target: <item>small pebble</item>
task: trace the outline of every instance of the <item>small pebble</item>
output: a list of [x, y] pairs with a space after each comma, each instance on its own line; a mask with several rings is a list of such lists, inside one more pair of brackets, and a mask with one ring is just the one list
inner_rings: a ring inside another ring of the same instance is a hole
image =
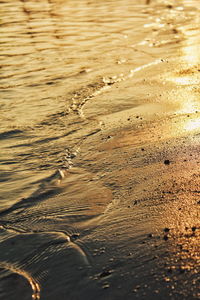
[[163, 239], [166, 241], [169, 239], [167, 235], [164, 235]]
[[101, 278], [107, 277], [107, 276], [111, 275], [111, 271], [107, 270], [103, 271], [99, 276]]
[[72, 234], [70, 238], [73, 240], [78, 239], [80, 235], [78, 234]]
[[167, 159], [168, 160], [164, 160], [164, 164], [167, 165], [171, 164], [169, 163], [171, 162]]
[[109, 284], [105, 284], [104, 286], [103, 284], [103, 289], [106, 289], [110, 287], [110, 285]]

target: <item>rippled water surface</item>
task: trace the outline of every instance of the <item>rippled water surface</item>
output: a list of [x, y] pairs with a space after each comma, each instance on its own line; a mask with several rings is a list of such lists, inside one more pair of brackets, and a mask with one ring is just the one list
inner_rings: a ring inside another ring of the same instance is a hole
[[0, 133], [0, 299], [121, 299], [198, 299], [199, 245], [199, 198], [200, 76], [200, 3], [194, 0], [164, 1], [127, 0], [75, 1], [68, 0], [14, 1], [7, 0], [0, 3], [1, 68]]

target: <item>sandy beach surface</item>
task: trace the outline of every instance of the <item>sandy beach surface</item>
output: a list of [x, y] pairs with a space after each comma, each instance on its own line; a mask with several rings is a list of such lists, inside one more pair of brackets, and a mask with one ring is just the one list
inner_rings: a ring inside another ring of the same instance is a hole
[[0, 299], [11, 300], [41, 299], [48, 300], [87, 300], [105, 300], [138, 299], [144, 300], [185, 299], [200, 299], [200, 63], [200, 2], [195, 0], [163, 1], [158, 0], [146, 1], [139, 0], [67, 1], [58, 0], [26, 1], [1, 1], [1, 65], [0, 164]]

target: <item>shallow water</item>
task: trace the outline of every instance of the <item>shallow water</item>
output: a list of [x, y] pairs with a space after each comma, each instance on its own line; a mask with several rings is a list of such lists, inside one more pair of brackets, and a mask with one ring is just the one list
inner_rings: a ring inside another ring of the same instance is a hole
[[[200, 84], [200, 7], [198, 1], [107, 1], [21, 1], [1, 1], [1, 69], [0, 160], [1, 164], [0, 183], [0, 262], [1, 272], [0, 299], [36, 299], [95, 299], [130, 299], [134, 298], [145, 299], [198, 299], [197, 276], [199, 269], [199, 190]], [[162, 230], [170, 227], [170, 235]], [[170, 160], [170, 165], [163, 164], [163, 160]]]

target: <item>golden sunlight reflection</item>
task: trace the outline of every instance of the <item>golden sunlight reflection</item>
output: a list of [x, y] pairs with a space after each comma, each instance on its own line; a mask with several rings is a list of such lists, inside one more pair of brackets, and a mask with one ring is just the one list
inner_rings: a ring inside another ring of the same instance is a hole
[[189, 76], [179, 77], [173, 77], [173, 82], [177, 83], [179, 85], [184, 85], [197, 84], [199, 83], [199, 79], [197, 78], [191, 78], [191, 75], [187, 75]]
[[198, 129], [200, 129], [200, 118], [196, 118], [198, 119], [187, 120], [189, 121], [185, 123], [184, 128], [186, 131], [192, 131]]
[[181, 92], [178, 90], [175, 95], [176, 99], [175, 99], [177, 104], [178, 101], [179, 111], [180, 113], [185, 114], [193, 114], [197, 111], [199, 110], [200, 106], [198, 95], [197, 93], [186, 90], [182, 90]]
[[[198, 29], [194, 24], [194, 28], [190, 28], [180, 27], [179, 29], [184, 38], [184, 44], [180, 48], [180, 56], [177, 60], [177, 65], [172, 72], [168, 73], [166, 80], [173, 83], [180, 88], [177, 92], [176, 98], [174, 99], [179, 106], [179, 113], [183, 114], [186, 113], [193, 113], [199, 109], [199, 98], [198, 87], [200, 83], [200, 74], [199, 70], [200, 54], [200, 49]], [[185, 128], [187, 130], [191, 130], [199, 128], [199, 120], [188, 122]]]
[[[194, 275], [197, 271], [198, 272], [200, 256], [199, 240], [200, 236], [199, 210], [197, 208], [197, 198], [199, 182], [199, 178], [194, 174], [199, 167], [195, 167], [195, 160], [194, 163], [194, 167], [192, 171], [184, 170], [181, 171], [181, 177], [176, 177], [176, 200], [171, 201], [170, 194], [165, 197], [165, 202], [170, 201], [170, 206], [165, 212], [164, 218], [168, 229], [167, 233], [165, 233], [165, 237], [174, 242], [171, 245], [171, 251], [173, 255], [169, 259], [169, 265], [173, 268], [179, 270], [180, 273], [191, 271]], [[175, 184], [174, 182], [170, 183], [174, 186]], [[170, 188], [170, 185], [167, 187]]]
[[[188, 65], [189, 66], [193, 66], [199, 63], [200, 57], [200, 47], [198, 43], [199, 43], [199, 35], [198, 35], [194, 38], [193, 45], [189, 45], [185, 47], [182, 48], [183, 56], [184, 54], [184, 59]], [[190, 42], [191, 44], [191, 39], [186, 40], [186, 44], [189, 40]], [[186, 36], [187, 38], [187, 33]]]
[[188, 66], [193, 66], [199, 63], [200, 58], [200, 54], [199, 35], [199, 25], [195, 26], [195, 24], [193, 24], [193, 28], [189, 27], [178, 28], [182, 31], [182, 33], [185, 38], [185, 46], [181, 48], [181, 52], [183, 53], [184, 59]]
[[180, 51], [182, 55], [180, 58], [180, 65], [182, 69], [180, 69], [180, 71], [174, 73], [173, 71], [172, 76], [170, 76], [169, 80], [177, 84], [181, 85], [198, 84], [200, 80], [199, 77], [199, 72], [198, 67], [200, 59], [200, 52], [199, 37], [198, 35], [192, 40], [193, 44], [191, 47], [190, 43], [191, 45], [191, 39], [187, 39], [187, 35], [185, 33], [186, 37], [186, 42], [185, 40], [186, 45], [184, 47], [180, 48]]

